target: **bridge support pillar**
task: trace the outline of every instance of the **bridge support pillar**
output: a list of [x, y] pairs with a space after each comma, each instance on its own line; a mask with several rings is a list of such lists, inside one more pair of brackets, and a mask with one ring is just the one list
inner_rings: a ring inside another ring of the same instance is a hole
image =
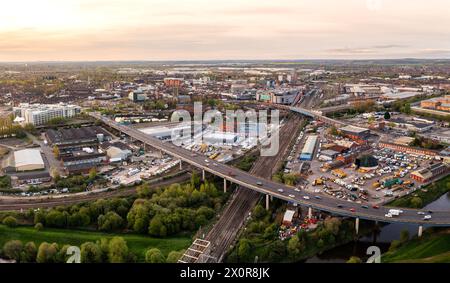
[[202, 180], [205, 181], [206, 179], [206, 175], [205, 177], [206, 173], [205, 170], [202, 170]]
[[355, 230], [357, 236], [359, 233], [359, 224], [360, 220], [361, 219], [357, 218], [355, 220]]
[[269, 210], [270, 206], [270, 196], [268, 195], [266, 195], [266, 210]]
[[418, 237], [421, 238], [423, 234], [423, 227], [424, 226], [420, 225], [418, 231]]
[[312, 207], [309, 207], [308, 210], [308, 218], [311, 219], [312, 219], [312, 213], [313, 215]]
[[224, 193], [227, 193], [227, 181], [228, 180], [224, 179]]
[[179, 160], [179, 168], [181, 172], [182, 169], [182, 160]]

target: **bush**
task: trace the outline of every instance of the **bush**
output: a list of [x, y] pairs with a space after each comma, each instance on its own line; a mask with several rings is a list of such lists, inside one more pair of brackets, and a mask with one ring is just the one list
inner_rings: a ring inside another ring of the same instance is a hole
[[6, 216], [8, 217], [4, 218], [2, 223], [8, 227], [12, 228], [17, 226], [17, 219], [11, 216]]
[[166, 261], [166, 260], [160, 250], [156, 248], [155, 248], [148, 250], [145, 255], [145, 261], [148, 263], [165, 263]]
[[36, 223], [34, 227], [36, 229], [34, 230], [41, 231], [44, 227], [42, 223]]
[[3, 252], [5, 256], [9, 259], [16, 260], [14, 261], [20, 262], [21, 255], [23, 247], [23, 245], [21, 241], [17, 240], [13, 240], [6, 243], [5, 244], [3, 247]]

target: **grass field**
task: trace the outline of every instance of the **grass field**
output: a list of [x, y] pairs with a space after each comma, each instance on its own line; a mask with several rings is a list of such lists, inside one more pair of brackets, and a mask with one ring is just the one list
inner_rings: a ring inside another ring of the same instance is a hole
[[415, 239], [408, 242], [393, 252], [388, 252], [382, 256], [382, 261], [385, 262], [410, 263], [450, 263], [450, 231], [447, 231], [440, 233], [428, 235], [421, 239]]
[[191, 243], [191, 238], [188, 236], [173, 237], [160, 239], [142, 235], [130, 234], [109, 234], [96, 232], [62, 229], [53, 229], [47, 228], [40, 231], [35, 230], [33, 227], [25, 227], [9, 228], [3, 225], [0, 225], [0, 246], [2, 247], [5, 242], [12, 240], [20, 240], [25, 243], [31, 241], [35, 242], [38, 246], [41, 242], [57, 243], [61, 246], [66, 244], [78, 246], [85, 242], [94, 242], [102, 238], [106, 238], [110, 239], [116, 236], [124, 237], [130, 249], [138, 258], [140, 262], [144, 261], [144, 252], [150, 248], [159, 248], [166, 257], [171, 251], [177, 251], [185, 249], [189, 247]]

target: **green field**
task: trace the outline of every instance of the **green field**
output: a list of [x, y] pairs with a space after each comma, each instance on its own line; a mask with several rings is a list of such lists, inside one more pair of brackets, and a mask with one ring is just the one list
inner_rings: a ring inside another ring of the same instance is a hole
[[385, 262], [408, 263], [450, 263], [450, 231], [446, 231], [438, 234], [427, 235], [421, 239], [417, 239], [417, 238], [406, 243], [396, 250], [392, 252], [385, 253], [382, 257], [382, 261]]
[[166, 256], [172, 251], [178, 251], [188, 248], [192, 242], [190, 237], [186, 236], [162, 238], [160, 239], [142, 235], [130, 234], [111, 234], [96, 232], [74, 230], [62, 229], [55, 229], [45, 228], [44, 230], [38, 231], [31, 227], [25, 227], [9, 228], [3, 225], [0, 225], [0, 247], [2, 247], [5, 242], [12, 240], [20, 240], [25, 243], [31, 241], [35, 242], [38, 246], [41, 242], [57, 243], [61, 246], [66, 244], [79, 246], [85, 242], [94, 242], [102, 238], [106, 238], [110, 239], [116, 236], [123, 237], [127, 243], [130, 249], [138, 258], [140, 262], [144, 261], [144, 252], [150, 248], [158, 248]]

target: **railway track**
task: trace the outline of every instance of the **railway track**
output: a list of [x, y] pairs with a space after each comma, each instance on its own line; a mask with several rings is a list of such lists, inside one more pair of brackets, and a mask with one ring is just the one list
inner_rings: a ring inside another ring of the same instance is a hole
[[[220, 218], [206, 236], [205, 239], [211, 243], [211, 248], [206, 258], [209, 259], [213, 258], [218, 262], [222, 261], [224, 256], [236, 239], [237, 234], [247, 218], [259, 200], [261, 196], [258, 192], [241, 187], [239, 187], [233, 195], [229, 204], [224, 210]], [[270, 179], [282, 163], [289, 151], [293, 140], [297, 137], [297, 133], [299, 129], [299, 125], [302, 119], [296, 115], [292, 115], [287, 121], [280, 131], [280, 153], [272, 157], [260, 157], [249, 172], [255, 175]]]
[[[126, 189], [118, 189], [116, 190], [90, 194], [79, 196], [72, 196], [68, 195], [67, 197], [59, 198], [23, 198], [0, 199], [0, 211], [17, 211], [29, 209], [45, 208], [49, 208], [64, 205], [69, 205], [86, 202], [93, 201], [100, 199], [131, 196], [136, 194], [136, 188], [128, 188]], [[157, 186], [166, 186], [177, 182], [181, 182], [189, 179], [189, 174], [185, 174], [154, 184]]]

